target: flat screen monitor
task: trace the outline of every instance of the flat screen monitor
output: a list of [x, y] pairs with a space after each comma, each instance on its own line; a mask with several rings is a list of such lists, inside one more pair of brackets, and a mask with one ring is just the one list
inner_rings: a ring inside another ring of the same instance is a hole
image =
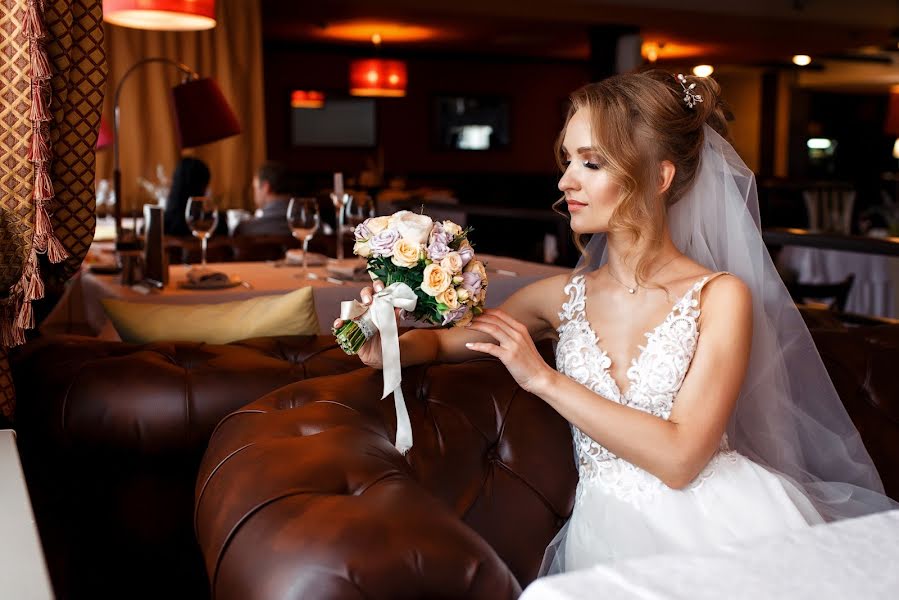
[[436, 112], [437, 144], [441, 149], [476, 151], [492, 150], [509, 146], [509, 102], [502, 98], [487, 96], [463, 96], [448, 95], [435, 97]]
[[362, 98], [333, 98], [327, 97], [319, 108], [312, 108], [291, 106], [291, 143], [295, 146], [334, 147], [374, 147], [376, 143], [376, 108], [374, 99]]

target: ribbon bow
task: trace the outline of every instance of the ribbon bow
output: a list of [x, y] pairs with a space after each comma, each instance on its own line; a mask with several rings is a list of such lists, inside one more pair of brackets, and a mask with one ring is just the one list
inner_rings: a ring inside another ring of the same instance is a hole
[[394, 308], [400, 308], [408, 312], [414, 311], [417, 303], [417, 297], [412, 289], [405, 283], [394, 283], [374, 295], [372, 303], [369, 308], [354, 300], [342, 302], [340, 318], [345, 321], [360, 318], [360, 327], [365, 328], [367, 324], [363, 322], [370, 319], [371, 323], [381, 334], [381, 343], [384, 385], [382, 399], [393, 393], [396, 413], [397, 427], [395, 446], [403, 455], [413, 446], [411, 424], [401, 387], [402, 378], [398, 334]]

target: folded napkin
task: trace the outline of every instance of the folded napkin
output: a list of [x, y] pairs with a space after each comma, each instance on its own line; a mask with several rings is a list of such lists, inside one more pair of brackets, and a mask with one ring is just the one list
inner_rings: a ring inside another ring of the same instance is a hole
[[[301, 249], [288, 249], [284, 258], [286, 263], [292, 265], [302, 265], [304, 251]], [[327, 256], [317, 253], [310, 252], [308, 255], [308, 266], [320, 266], [325, 264], [327, 260]]]
[[207, 287], [212, 288], [225, 286], [231, 283], [231, 276], [223, 272], [208, 269], [192, 268], [186, 273], [186, 277], [189, 284], [195, 287]]
[[332, 258], [328, 260], [326, 269], [329, 274], [342, 279], [359, 279], [364, 277], [368, 278], [366, 271], [367, 263], [364, 259], [358, 258], [349, 258], [341, 261]]

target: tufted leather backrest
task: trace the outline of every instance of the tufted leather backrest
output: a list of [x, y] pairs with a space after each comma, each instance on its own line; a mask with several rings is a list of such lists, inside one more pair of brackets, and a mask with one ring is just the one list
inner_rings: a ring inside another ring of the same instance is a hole
[[349, 357], [339, 350], [330, 336], [291, 336], [263, 338], [225, 345], [182, 342], [161, 342], [141, 345], [104, 341], [78, 336], [53, 336], [30, 343], [13, 357], [14, 379], [20, 401], [17, 420], [26, 438], [44, 439], [60, 446], [73, 445], [144, 455], [176, 454], [186, 449], [202, 449], [217, 422], [226, 414], [275, 389], [304, 378], [348, 371], [362, 366], [356, 357]]
[[391, 446], [396, 427], [392, 400], [380, 401], [381, 373], [369, 369], [297, 383], [270, 394], [224, 419], [213, 435], [198, 478], [196, 528], [216, 598], [281, 597], [462, 598], [510, 598], [535, 577], [546, 546], [570, 514], [577, 479], [568, 424], [542, 401], [521, 389], [497, 360], [479, 360], [456, 365], [438, 365], [405, 369], [403, 385], [415, 437], [412, 451], [404, 458]]

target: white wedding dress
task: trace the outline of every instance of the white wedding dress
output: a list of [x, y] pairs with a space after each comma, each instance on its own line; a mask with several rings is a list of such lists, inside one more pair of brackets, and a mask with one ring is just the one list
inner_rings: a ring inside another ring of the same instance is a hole
[[[789, 481], [730, 449], [724, 435], [718, 451], [692, 483], [680, 490], [670, 488], [652, 474], [616, 456], [572, 425], [579, 479], [572, 516], [547, 549], [540, 575], [579, 569], [614, 560], [666, 552], [689, 552], [823, 522], [822, 517], [803, 493]], [[699, 280], [674, 306], [663, 322], [646, 335], [647, 341], [627, 370], [628, 388], [623, 394], [610, 373], [611, 359], [598, 345], [598, 337], [585, 316], [585, 277], [576, 275], [564, 289], [570, 298], [562, 307], [556, 356], [557, 370], [603, 397], [667, 419], [692, 360], [698, 340], [699, 297], [703, 286], [721, 272]]]

